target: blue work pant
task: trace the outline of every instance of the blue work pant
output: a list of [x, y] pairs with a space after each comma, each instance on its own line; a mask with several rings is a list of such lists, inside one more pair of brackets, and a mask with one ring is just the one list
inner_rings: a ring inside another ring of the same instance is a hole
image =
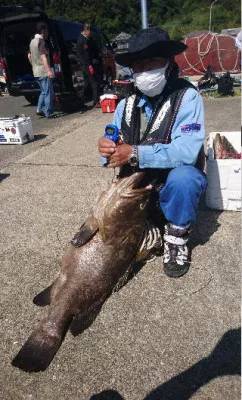
[[53, 89], [53, 80], [48, 77], [38, 77], [37, 80], [40, 86], [41, 92], [38, 100], [37, 109], [38, 112], [42, 111], [43, 107], [45, 107], [45, 113], [46, 117], [50, 116], [53, 112], [53, 96], [54, 98]]
[[165, 186], [159, 191], [159, 202], [166, 219], [173, 224], [179, 226], [186, 226], [196, 220], [196, 214], [201, 194], [205, 192], [207, 185], [207, 179], [205, 175], [194, 166], [182, 166], [171, 170], [171, 171], [168, 175]]

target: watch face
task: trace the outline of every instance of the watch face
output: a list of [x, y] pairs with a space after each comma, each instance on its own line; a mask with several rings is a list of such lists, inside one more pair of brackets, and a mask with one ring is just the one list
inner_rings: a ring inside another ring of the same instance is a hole
[[131, 155], [130, 161], [131, 162], [129, 162], [131, 166], [137, 166], [138, 160], [136, 156], [134, 154], [132, 157]]
[[137, 146], [133, 146], [131, 155], [129, 160], [129, 164], [132, 166], [137, 166], [138, 164], [138, 151]]

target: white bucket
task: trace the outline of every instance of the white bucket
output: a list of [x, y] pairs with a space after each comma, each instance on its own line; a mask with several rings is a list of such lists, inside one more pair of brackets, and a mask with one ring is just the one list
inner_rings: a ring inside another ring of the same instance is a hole
[[206, 193], [206, 203], [209, 208], [221, 210], [241, 211], [241, 159], [214, 159], [213, 144], [213, 140], [217, 133], [226, 137], [239, 154], [241, 151], [241, 133], [237, 130], [232, 132], [212, 132], [209, 134], [207, 156], [206, 170], [208, 181], [208, 187]]

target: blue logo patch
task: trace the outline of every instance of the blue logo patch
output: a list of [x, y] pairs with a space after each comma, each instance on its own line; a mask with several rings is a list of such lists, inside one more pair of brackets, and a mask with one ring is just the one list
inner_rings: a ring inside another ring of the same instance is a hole
[[194, 123], [192, 124], [188, 124], [181, 126], [181, 132], [185, 133], [188, 132], [196, 132], [200, 131], [201, 127], [201, 124]]

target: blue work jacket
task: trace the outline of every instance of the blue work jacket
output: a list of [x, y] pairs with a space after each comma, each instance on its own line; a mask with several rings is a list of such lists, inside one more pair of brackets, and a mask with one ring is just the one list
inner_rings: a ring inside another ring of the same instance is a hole
[[[168, 169], [178, 167], [184, 165], [195, 165], [199, 152], [203, 144], [205, 137], [204, 114], [203, 100], [199, 92], [192, 88], [188, 88], [183, 97], [171, 134], [171, 142], [167, 144], [163, 144], [159, 143], [151, 145], [138, 145], [139, 163], [139, 168], [163, 168]], [[120, 130], [121, 127], [121, 123], [124, 110], [125, 100], [124, 98], [118, 105], [115, 111], [113, 123], [117, 125]], [[147, 121], [148, 122], [152, 114], [152, 108], [151, 104], [146, 96], [143, 96], [136, 107], [145, 107], [145, 113]]]

